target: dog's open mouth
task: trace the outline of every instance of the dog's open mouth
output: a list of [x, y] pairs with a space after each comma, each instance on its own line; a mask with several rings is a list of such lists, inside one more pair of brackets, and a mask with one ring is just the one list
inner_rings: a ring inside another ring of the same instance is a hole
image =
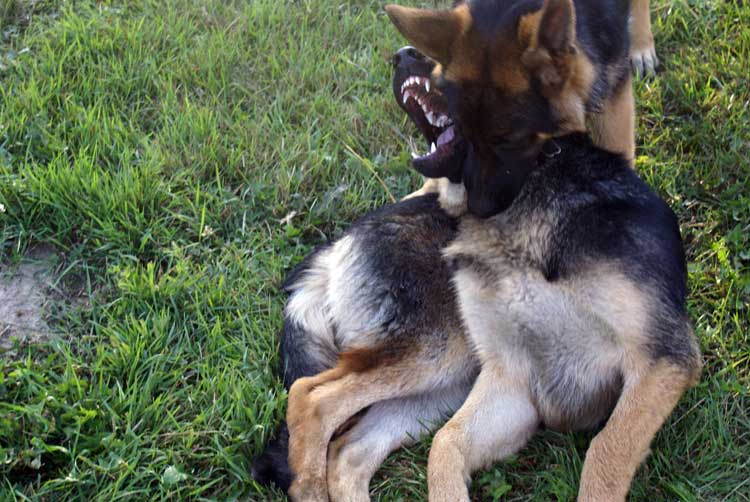
[[394, 79], [394, 93], [398, 103], [416, 125], [425, 138], [429, 146], [427, 152], [421, 154], [415, 151], [416, 147], [412, 144], [413, 166], [427, 177], [447, 177], [460, 180], [460, 161], [464, 153], [463, 143], [451, 118], [448, 113], [448, 107], [444, 96], [431, 85], [426, 68], [431, 68], [431, 63], [422, 60], [414, 65], [396, 65]]

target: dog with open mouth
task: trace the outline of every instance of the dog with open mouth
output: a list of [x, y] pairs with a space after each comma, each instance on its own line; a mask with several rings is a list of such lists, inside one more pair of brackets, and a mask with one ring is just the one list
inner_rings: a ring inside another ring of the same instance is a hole
[[[452, 416], [435, 436], [428, 461], [428, 484], [430, 501], [469, 501], [467, 484], [473, 471], [518, 452], [540, 425], [563, 431], [600, 429], [586, 453], [579, 491], [579, 501], [624, 501], [635, 472], [656, 433], [686, 389], [697, 380], [702, 362], [685, 308], [686, 266], [676, 219], [666, 204], [633, 172], [626, 157], [598, 147], [586, 133], [574, 132], [521, 145], [474, 130], [455, 88], [435, 81], [434, 63], [409, 46], [395, 55], [394, 95], [426, 138], [431, 154], [413, 160], [419, 172], [465, 188], [467, 213], [455, 212], [448, 192], [410, 198], [367, 215], [336, 241], [315, 251], [289, 275], [281, 346], [285, 385], [290, 390], [287, 423], [253, 467], [258, 481], [276, 481], [296, 501], [369, 501], [369, 480], [389, 453]], [[524, 124], [525, 138], [547, 135], [544, 122]], [[498, 101], [480, 96], [473, 109], [496, 106]], [[547, 1], [541, 19], [565, 2]], [[563, 10], [554, 13], [569, 21], [571, 13]], [[570, 22], [555, 22], [559, 29], [570, 29]], [[485, 161], [488, 149], [495, 163]]]
[[[415, 46], [400, 56], [409, 62], [401, 66], [409, 73], [394, 91], [402, 108], [422, 114], [417, 125], [424, 134], [435, 138], [425, 155], [414, 154], [414, 166], [427, 177], [425, 185], [411, 196], [443, 191], [450, 186], [430, 176], [445, 163], [457, 164], [452, 157], [469, 155], [468, 163], [477, 165], [475, 170], [495, 170], [497, 156], [493, 152], [503, 149], [506, 169], [512, 172], [504, 181], [494, 177], [495, 186], [484, 177], [487, 198], [469, 201], [472, 213], [485, 216], [501, 209], [488, 204], [489, 200], [502, 200], [493, 189], [508, 190], [504, 201], [519, 187], [520, 179], [547, 139], [572, 132], [590, 130], [597, 145], [625, 156], [632, 164], [635, 152], [634, 102], [628, 60], [639, 75], [652, 71], [656, 63], [647, 1], [607, 0], [520, 0], [513, 2], [490, 0], [456, 1], [452, 9], [434, 11], [390, 5], [385, 8], [394, 25]], [[473, 136], [482, 136], [484, 149], [465, 150], [460, 132], [446, 117], [460, 115]], [[432, 98], [431, 86], [456, 96], [454, 110], [441, 109]], [[460, 201], [460, 193], [450, 193], [452, 199]], [[455, 181], [462, 173], [452, 173]]]

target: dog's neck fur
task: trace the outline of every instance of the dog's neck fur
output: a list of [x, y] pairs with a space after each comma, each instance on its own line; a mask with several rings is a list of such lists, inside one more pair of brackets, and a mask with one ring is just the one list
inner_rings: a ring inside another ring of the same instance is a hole
[[[558, 155], [561, 151], [561, 147], [553, 140], [549, 140], [538, 148], [524, 155], [497, 155], [498, 164], [502, 165], [493, 176], [492, 194], [486, 195], [494, 198], [492, 202], [496, 204], [499, 209], [494, 215], [509, 208], [522, 189], [529, 175], [541, 165]], [[464, 181], [456, 182], [451, 181], [447, 178], [439, 178], [437, 184], [440, 206], [449, 214], [456, 217], [469, 212], [469, 196]], [[486, 188], [484, 180], [477, 180], [481, 188]]]

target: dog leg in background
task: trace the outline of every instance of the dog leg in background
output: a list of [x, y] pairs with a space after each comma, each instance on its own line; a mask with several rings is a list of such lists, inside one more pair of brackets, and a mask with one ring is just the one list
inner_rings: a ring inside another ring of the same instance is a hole
[[447, 178], [425, 178], [425, 182], [422, 188], [404, 197], [403, 200], [433, 193], [437, 193], [439, 202], [441, 207], [445, 212], [454, 217], [460, 216], [466, 213], [467, 209], [467, 194], [463, 183], [453, 183]]
[[630, 58], [633, 71], [637, 76], [643, 76], [654, 73], [660, 62], [656, 56], [654, 40], [651, 28], [650, 11], [650, 4], [649, 0], [631, 0], [630, 31]]
[[429, 194], [434, 193], [439, 193], [439, 179], [424, 178], [424, 183], [420, 189], [409, 194], [405, 196], [402, 200], [406, 200], [411, 198]]
[[634, 381], [626, 382], [623, 392], [611, 416], [604, 427], [593, 439], [587, 452], [582, 472], [578, 502], [624, 501], [636, 470], [648, 453], [650, 443], [685, 391], [696, 381], [700, 365], [697, 361], [692, 373], [684, 367], [678, 367], [663, 360], [655, 363]]
[[365, 502], [370, 500], [369, 491], [370, 480], [390, 453], [399, 448], [415, 442], [421, 436], [432, 431], [461, 405], [469, 390], [469, 384], [417, 397], [390, 400], [372, 405], [361, 419], [348, 431], [331, 442], [328, 453], [328, 486], [330, 498], [334, 502]]
[[390, 347], [382, 349], [364, 349], [354, 350], [342, 354], [336, 367], [314, 376], [298, 379], [290, 388], [288, 401], [287, 420], [289, 431], [289, 464], [296, 476], [289, 490], [289, 495], [293, 501], [325, 502], [329, 500], [327, 484], [327, 453], [330, 441], [336, 431], [348, 420], [361, 410], [379, 401], [429, 392], [439, 387], [441, 372], [435, 369], [433, 361], [423, 355], [402, 347]]
[[617, 92], [603, 102], [600, 112], [596, 114], [591, 114], [590, 127], [594, 141], [599, 146], [608, 150], [622, 154], [634, 168], [635, 148], [635, 109], [631, 77], [628, 75], [619, 85]]
[[514, 378], [488, 363], [483, 366], [480, 374], [465, 403], [435, 436], [429, 455], [428, 472], [429, 502], [469, 502], [469, 496], [467, 484], [473, 471], [514, 454], [522, 448], [538, 427], [539, 417], [530, 397], [526, 378]]

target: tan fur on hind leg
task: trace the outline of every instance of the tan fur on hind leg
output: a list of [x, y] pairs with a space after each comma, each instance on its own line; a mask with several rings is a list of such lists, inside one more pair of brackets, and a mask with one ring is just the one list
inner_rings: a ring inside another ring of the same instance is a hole
[[648, 368], [639, 378], [626, 383], [621, 396], [611, 416], [602, 430], [594, 437], [587, 452], [581, 478], [578, 502], [614, 502], [624, 501], [637, 468], [647, 455], [651, 441], [688, 387], [695, 383], [699, 370], [699, 363], [689, 369], [661, 361]]
[[[296, 502], [325, 502], [329, 500], [327, 481], [327, 453], [330, 441], [336, 431], [355, 414], [374, 403], [388, 399], [428, 392], [436, 387], [441, 375], [434, 367], [434, 363], [402, 347], [390, 347], [386, 349], [365, 349], [355, 350], [342, 354], [336, 367], [312, 377], [298, 379], [290, 388], [287, 415], [289, 431], [289, 464], [296, 477], [289, 488], [289, 497]], [[432, 367], [425, 366], [432, 363]]]
[[631, 79], [629, 75], [620, 85], [620, 89], [603, 103], [600, 112], [591, 116], [591, 132], [595, 143], [599, 146], [608, 150], [622, 154], [633, 166], [635, 155], [635, 109]]
[[422, 435], [432, 431], [461, 405], [469, 390], [469, 383], [419, 396], [390, 400], [372, 405], [353, 428], [331, 442], [328, 453], [328, 486], [330, 499], [334, 502], [365, 502], [370, 500], [369, 485], [371, 479], [390, 452], [412, 443]]

